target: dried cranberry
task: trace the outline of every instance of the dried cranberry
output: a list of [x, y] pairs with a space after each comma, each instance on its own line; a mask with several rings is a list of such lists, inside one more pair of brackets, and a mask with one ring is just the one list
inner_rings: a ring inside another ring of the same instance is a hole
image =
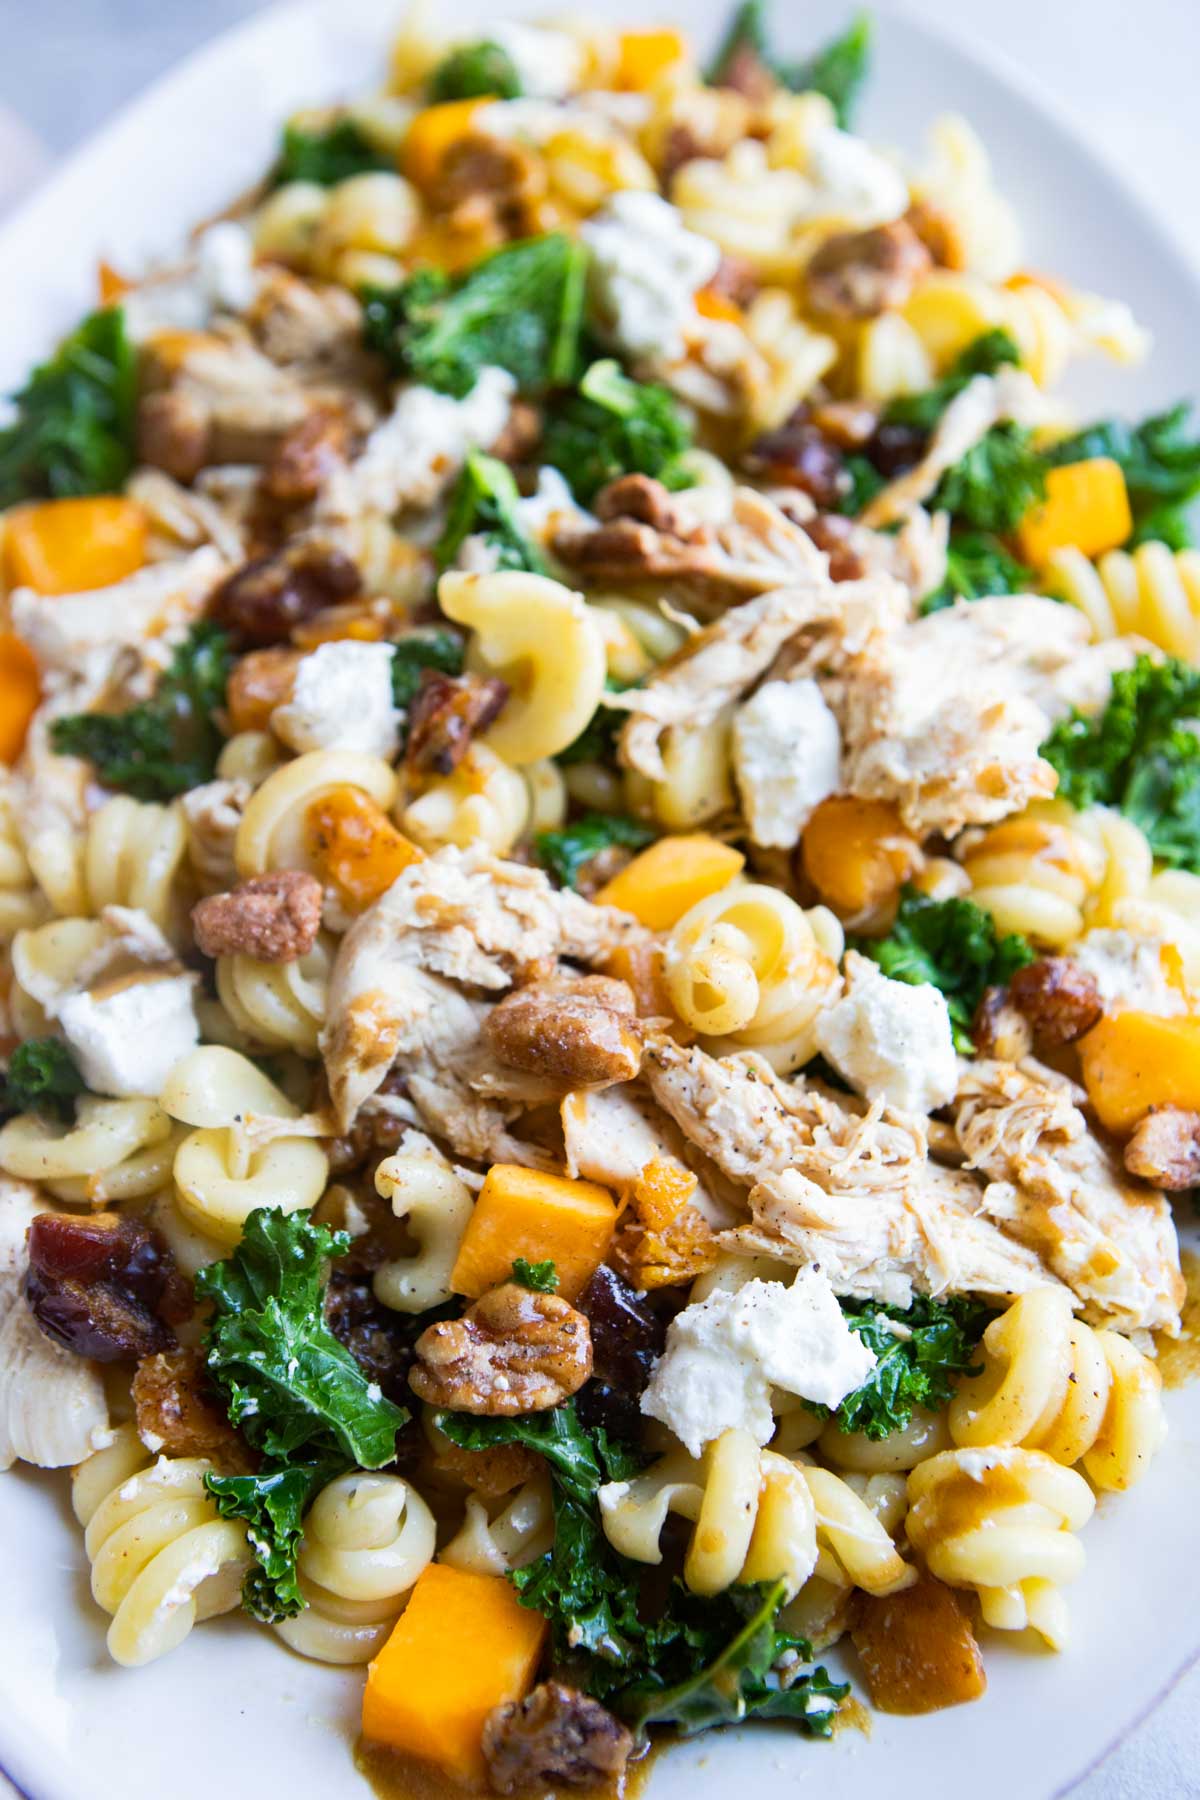
[[193, 1303], [190, 1285], [178, 1270], [162, 1238], [139, 1221], [116, 1214], [82, 1216], [43, 1214], [36, 1216], [29, 1233], [29, 1265], [24, 1294], [35, 1318], [46, 1335], [75, 1353], [105, 1362], [137, 1358], [172, 1348], [176, 1340], [172, 1327], [191, 1315]]
[[884, 421], [878, 426], [866, 448], [866, 456], [882, 476], [889, 479], [901, 474], [918, 463], [925, 453], [930, 434], [914, 426]]
[[639, 1402], [665, 1341], [665, 1323], [609, 1265], [601, 1265], [580, 1297], [576, 1305], [588, 1317], [593, 1345], [593, 1376], [577, 1397], [578, 1412], [585, 1425], [600, 1427], [625, 1440], [636, 1436], [641, 1421]]
[[824, 432], [806, 420], [793, 419], [778, 429], [761, 435], [749, 448], [746, 458], [748, 469], [770, 482], [801, 488], [820, 508], [830, 509], [836, 506], [842, 494], [844, 458], [841, 451]]

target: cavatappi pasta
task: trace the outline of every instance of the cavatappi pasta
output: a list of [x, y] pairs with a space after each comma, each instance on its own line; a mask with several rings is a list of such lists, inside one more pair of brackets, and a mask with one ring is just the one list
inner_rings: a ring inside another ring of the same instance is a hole
[[[1187, 527], [1200, 458], [1185, 408], [1137, 423], [1077, 417], [1058, 389], [1078, 359], [1133, 365], [1150, 346], [1128, 309], [1031, 263], [1001, 154], [958, 115], [933, 120], [925, 146], [879, 147], [854, 129], [869, 34], [858, 24], [809, 64], [788, 20], [742, 9], [714, 63], [673, 24], [490, 20], [480, 36], [426, 5], [397, 30], [385, 90], [295, 114], [265, 179], [167, 266], [103, 274], [102, 302], [16, 402], [0, 443], [0, 1457], [68, 1467], [110, 1655], [130, 1667], [179, 1649], [194, 1623], [238, 1608], [293, 1651], [363, 1684], [363, 1733], [454, 1793], [620, 1785], [647, 1734], [761, 1718], [827, 1738], [852, 1683], [883, 1709], [916, 1678], [923, 1710], [976, 1698], [995, 1633], [1031, 1630], [1062, 1650], [1089, 1535], [1139, 1515], [1167, 1426], [1155, 1344], [1178, 1333], [1184, 1289], [1170, 1195], [1200, 1186], [1200, 558]], [[822, 1667], [846, 1636], [883, 1647]]]

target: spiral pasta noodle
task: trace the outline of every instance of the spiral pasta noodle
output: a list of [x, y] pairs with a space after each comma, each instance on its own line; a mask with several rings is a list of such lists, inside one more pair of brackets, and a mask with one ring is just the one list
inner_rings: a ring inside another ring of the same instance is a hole
[[1063, 1289], [1043, 1288], [1022, 1296], [988, 1326], [983, 1339], [984, 1366], [979, 1375], [964, 1377], [949, 1408], [948, 1425], [955, 1445], [972, 1447], [1006, 1445], [1038, 1450], [1064, 1466], [1080, 1463], [1094, 1486], [1107, 1490], [1126, 1490], [1144, 1475], [1165, 1431], [1158, 1369], [1128, 1339], [1113, 1332], [1097, 1330], [1072, 1317], [1070, 1295]]
[[1085, 613], [1097, 642], [1134, 633], [1164, 652], [1194, 662], [1200, 661], [1200, 550], [1173, 551], [1167, 544], [1151, 540], [1131, 551], [1112, 550], [1094, 562], [1073, 546], [1053, 551], [1047, 561], [1046, 582], [1051, 592]]
[[534, 1561], [550, 1549], [554, 1534], [554, 1517], [549, 1480], [543, 1473], [528, 1480], [491, 1515], [479, 1495], [470, 1495], [466, 1502], [464, 1520], [458, 1531], [440, 1552], [438, 1560], [465, 1571], [482, 1574], [505, 1575]]
[[0, 949], [9, 944], [18, 932], [36, 925], [46, 914], [47, 904], [39, 888], [24, 847], [12, 795], [6, 783], [0, 790]]
[[85, 1531], [85, 1547], [92, 1566], [91, 1585], [95, 1602], [113, 1617], [106, 1637], [110, 1655], [121, 1665], [139, 1667], [179, 1646], [195, 1623], [237, 1607], [243, 1576], [251, 1560], [245, 1525], [222, 1519], [203, 1481], [214, 1465], [202, 1458], [152, 1460], [131, 1424], [118, 1426], [111, 1444], [90, 1456], [75, 1470], [72, 1483], [73, 1510]]
[[395, 1215], [402, 1218], [420, 1246], [418, 1254], [389, 1261], [377, 1268], [372, 1284], [377, 1300], [395, 1310], [415, 1314], [442, 1304], [451, 1297], [450, 1276], [474, 1203], [470, 1190], [428, 1139], [409, 1133], [397, 1153], [384, 1159], [375, 1170], [375, 1186], [381, 1197], [390, 1201]]
[[271, 1050], [289, 1049], [309, 1059], [317, 1055], [319, 1032], [324, 1019], [332, 950], [330, 940], [322, 935], [304, 955], [285, 963], [264, 963], [240, 952], [217, 958], [216, 979], [219, 1000], [237, 1029], [252, 1041]]
[[347, 786], [362, 791], [382, 809], [389, 809], [396, 795], [396, 774], [384, 759], [355, 751], [310, 751], [285, 763], [266, 776], [247, 804], [235, 838], [235, 863], [242, 879], [278, 869], [312, 869], [307, 826], [309, 810], [336, 790]]
[[[512, 768], [483, 743], [474, 743], [452, 774], [435, 780], [405, 807], [399, 822], [404, 832], [425, 848], [435, 849], [446, 844], [464, 848], [480, 843], [498, 854], [507, 854], [528, 829], [534, 800], [524, 771]], [[532, 766], [542, 768], [541, 758]]]
[[395, 1475], [352, 1471], [330, 1482], [317, 1497], [305, 1518], [303, 1540], [297, 1556], [298, 1581], [307, 1605], [296, 1616], [276, 1622], [274, 1629], [294, 1651], [318, 1661], [340, 1665], [366, 1663], [385, 1642], [418, 1576], [434, 1557], [435, 1523], [429, 1509], [410, 1484]]
[[950, 1449], [919, 1464], [908, 1477], [907, 1535], [933, 1575], [953, 1586], [972, 1588], [978, 1593], [984, 1622], [1000, 1630], [1036, 1629], [1053, 1649], [1063, 1649], [1068, 1635], [1066, 1606], [1059, 1589], [1082, 1573], [1084, 1553], [1076, 1534], [1093, 1514], [1095, 1500], [1085, 1479], [1041, 1451], [1002, 1447]]
[[687, 830], [714, 818], [733, 806], [734, 796], [730, 777], [732, 708], [725, 708], [712, 720], [702, 725], [678, 724], [667, 727], [661, 742], [661, 753], [666, 775], [654, 780], [636, 771], [625, 772], [624, 797], [630, 811], [649, 815], [669, 830]]
[[1091, 926], [1120, 925], [1126, 902], [1149, 892], [1154, 862], [1149, 846], [1138, 826], [1117, 812], [1098, 806], [1079, 813], [1065, 802], [1051, 801], [1031, 806], [1026, 813], [970, 838], [958, 853], [971, 884], [971, 899], [991, 915], [1001, 932], [1022, 932], [1036, 944], [1057, 949], [1065, 947]]
[[65, 1125], [31, 1112], [16, 1116], [0, 1128], [0, 1169], [17, 1178], [44, 1182], [55, 1196], [70, 1202], [117, 1202], [147, 1196], [169, 1181], [173, 1151], [178, 1141], [169, 1116], [154, 1099], [109, 1099], [84, 1095], [78, 1102], [74, 1121]]

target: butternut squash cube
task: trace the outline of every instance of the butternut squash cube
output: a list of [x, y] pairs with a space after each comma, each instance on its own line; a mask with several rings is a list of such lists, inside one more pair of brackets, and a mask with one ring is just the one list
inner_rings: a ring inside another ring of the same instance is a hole
[[110, 586], [135, 572], [145, 561], [147, 522], [140, 506], [120, 496], [102, 495], [48, 501], [15, 509], [6, 521], [3, 543], [6, 577], [11, 586], [28, 586], [48, 597]]
[[882, 1597], [856, 1594], [851, 1636], [867, 1679], [872, 1707], [881, 1712], [913, 1715], [969, 1702], [981, 1697], [987, 1686], [982, 1659], [964, 1599], [935, 1578], [924, 1574], [917, 1583], [900, 1593]]
[[682, 32], [669, 28], [648, 28], [623, 31], [619, 37], [614, 87], [621, 90], [643, 91], [651, 88], [666, 71], [684, 60], [687, 54], [687, 42]]
[[330, 791], [310, 804], [305, 820], [307, 847], [321, 877], [335, 886], [351, 911], [362, 911], [380, 897], [409, 866], [424, 859], [424, 853], [397, 829], [376, 802], [356, 788], [347, 786]]
[[705, 833], [664, 837], [637, 855], [594, 896], [596, 903], [622, 908], [652, 930], [668, 930], [697, 902], [727, 885], [745, 867], [743, 853]]
[[404, 143], [402, 159], [404, 174], [419, 187], [427, 189], [437, 180], [446, 154], [456, 142], [467, 135], [480, 108], [489, 104], [487, 96], [445, 102], [422, 109], [412, 120]]
[[35, 657], [24, 641], [11, 632], [0, 632], [0, 763], [14, 764], [22, 749], [27, 729], [40, 697], [39, 673]]
[[494, 1708], [523, 1698], [532, 1685], [545, 1638], [546, 1621], [522, 1605], [504, 1577], [466, 1572], [434, 1562], [420, 1574], [405, 1609], [383, 1649], [369, 1667], [362, 1711], [363, 1737], [440, 1768], [460, 1782], [484, 1785], [487, 1773], [481, 1743], [484, 1724]]
[[1045, 568], [1053, 551], [1074, 546], [1090, 559], [1125, 543], [1134, 529], [1124, 472], [1112, 458], [1097, 457], [1051, 469], [1047, 474], [1045, 499], [1027, 512], [1018, 529], [1018, 546], [1021, 556], [1036, 568]]
[[921, 849], [902, 825], [896, 808], [886, 802], [835, 795], [819, 804], [803, 831], [802, 848], [804, 868], [821, 898], [845, 920], [863, 921], [894, 903], [902, 884], [921, 866]]
[[558, 1276], [558, 1292], [569, 1301], [578, 1297], [604, 1258], [616, 1221], [616, 1205], [606, 1189], [596, 1184], [553, 1175], [511, 1164], [495, 1164], [489, 1169], [460, 1245], [450, 1284], [454, 1292], [474, 1299], [510, 1278], [513, 1261], [520, 1256], [531, 1262], [553, 1260]]
[[1188, 1111], [1200, 1111], [1200, 1018], [1185, 1016], [1165, 1017], [1139, 1012], [1122, 1012], [1102, 1019], [1079, 1043], [1083, 1079], [1093, 1108], [1103, 1126], [1124, 1136], [1152, 1108], [1172, 1107]]

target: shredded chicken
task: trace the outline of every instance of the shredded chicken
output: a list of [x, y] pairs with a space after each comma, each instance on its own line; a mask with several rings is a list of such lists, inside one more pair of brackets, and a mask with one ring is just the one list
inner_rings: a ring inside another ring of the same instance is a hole
[[698, 1175], [692, 1202], [713, 1226], [723, 1227], [735, 1222], [745, 1205], [730, 1204], [727, 1196], [717, 1191], [709, 1170], [694, 1168], [699, 1158], [674, 1121], [661, 1112], [639, 1084], [629, 1083], [604, 1089], [580, 1089], [565, 1096], [560, 1107], [567, 1173], [618, 1190], [629, 1187], [650, 1162], [666, 1162]]
[[983, 1208], [1011, 1237], [1030, 1247], [1080, 1298], [1086, 1318], [1123, 1331], [1176, 1328], [1185, 1290], [1170, 1209], [1160, 1193], [1127, 1177], [1117, 1156], [1091, 1133], [1076, 1101], [1082, 1097], [1069, 1081], [1029, 1059], [1017, 1065], [980, 1059], [964, 1065], [956, 1103], [956, 1131], [969, 1168], [981, 1171], [987, 1180]]
[[747, 1055], [719, 1060], [660, 1036], [646, 1047], [642, 1071], [658, 1103], [728, 1177], [750, 1190], [751, 1224], [724, 1234], [728, 1248], [771, 1255], [799, 1264], [817, 1261], [839, 1292], [907, 1306], [914, 1292], [972, 1292], [1010, 1296], [1052, 1281], [1034, 1253], [1012, 1242], [983, 1213], [983, 1190], [972, 1178], [929, 1162], [925, 1120], [876, 1105], [859, 1113], [819, 1085], [779, 1081], [763, 1059]]

